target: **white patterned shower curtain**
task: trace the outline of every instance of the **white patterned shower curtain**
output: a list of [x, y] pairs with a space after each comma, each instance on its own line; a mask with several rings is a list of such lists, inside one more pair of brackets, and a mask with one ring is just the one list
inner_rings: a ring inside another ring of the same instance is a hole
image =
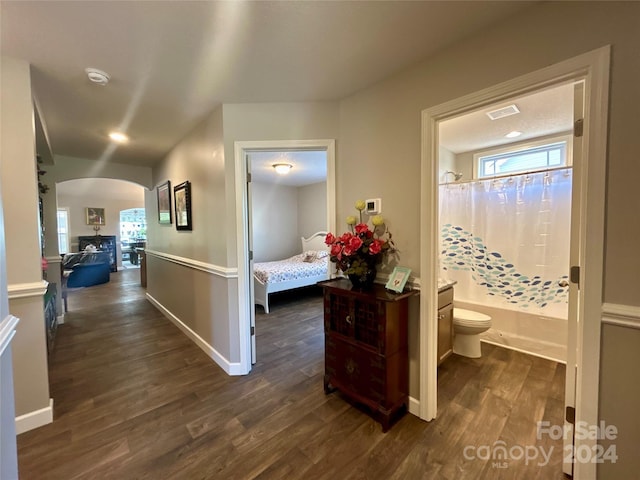
[[442, 184], [439, 191], [441, 243], [440, 256], [440, 277], [456, 281], [455, 290], [457, 300], [567, 319], [571, 198], [572, 172], [570, 168], [462, 183]]

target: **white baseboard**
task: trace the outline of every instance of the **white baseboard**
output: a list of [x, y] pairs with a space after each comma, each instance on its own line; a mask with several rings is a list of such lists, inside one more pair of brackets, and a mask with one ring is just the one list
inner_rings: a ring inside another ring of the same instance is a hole
[[50, 398], [49, 406], [42, 409], [38, 410], [16, 417], [15, 421], [16, 425], [16, 434], [20, 434], [53, 422], [53, 407], [54, 399]]
[[418, 417], [420, 416], [420, 404], [419, 400], [416, 399], [410, 396], [409, 395], [409, 399], [408, 412]]
[[65, 315], [64, 313], [61, 315], [57, 316], [57, 321], [58, 325], [64, 324], [65, 323], [64, 318], [65, 320]]
[[242, 371], [241, 364], [238, 362], [234, 363], [229, 361], [196, 333], [152, 296], [146, 292], [147, 299], [159, 310], [202, 350], [220, 366], [227, 374], [232, 376], [239, 375], [243, 375], [247, 372]]

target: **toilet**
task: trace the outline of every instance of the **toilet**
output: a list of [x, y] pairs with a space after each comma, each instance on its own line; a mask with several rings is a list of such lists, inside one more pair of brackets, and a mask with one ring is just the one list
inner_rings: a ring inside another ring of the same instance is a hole
[[480, 338], [479, 334], [487, 330], [491, 327], [491, 317], [482, 313], [470, 310], [454, 307], [453, 312], [453, 321], [454, 337], [453, 352], [459, 355], [471, 358], [477, 358], [481, 357], [481, 353]]

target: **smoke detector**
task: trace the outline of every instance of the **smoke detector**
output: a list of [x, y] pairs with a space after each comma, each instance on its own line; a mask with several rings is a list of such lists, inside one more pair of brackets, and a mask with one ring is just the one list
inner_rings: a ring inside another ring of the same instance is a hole
[[106, 72], [93, 68], [86, 68], [85, 71], [90, 81], [101, 86], [106, 86], [110, 79], [110, 76]]

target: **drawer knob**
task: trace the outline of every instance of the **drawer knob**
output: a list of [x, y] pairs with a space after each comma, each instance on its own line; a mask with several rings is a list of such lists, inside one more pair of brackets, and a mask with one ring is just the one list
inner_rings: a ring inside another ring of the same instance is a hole
[[350, 325], [352, 324], [352, 321], [350, 315], [347, 315], [345, 319], [346, 323]]

